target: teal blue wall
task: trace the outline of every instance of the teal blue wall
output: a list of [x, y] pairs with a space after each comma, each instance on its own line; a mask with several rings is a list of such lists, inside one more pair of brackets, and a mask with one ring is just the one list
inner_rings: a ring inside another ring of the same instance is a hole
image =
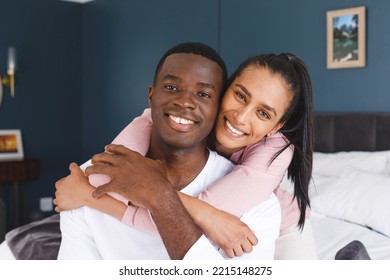
[[[53, 196], [55, 180], [66, 174], [66, 167], [71, 160], [80, 161], [82, 151], [81, 94], [81, 67], [82, 5], [59, 1], [47, 0], [0, 0], [0, 70], [3, 75], [6, 71], [6, 54], [8, 46], [12, 45], [17, 48], [18, 56], [18, 70], [16, 76], [16, 97], [10, 98], [8, 87], [5, 91], [5, 97], [0, 108], [0, 129], [21, 129], [25, 156], [27, 158], [39, 158], [41, 162], [40, 181], [24, 184], [28, 191], [28, 208], [38, 208], [40, 196]], [[6, 204], [13, 205], [13, 200], [8, 199]], [[7, 184], [7, 193], [11, 189]]]
[[[390, 111], [390, 94], [388, 84], [390, 73], [390, 20], [390, 0], [330, 0], [324, 1], [302, 0], [199, 0], [195, 1], [175, 0], [96, 0], [83, 5], [55, 0], [0, 0], [0, 68], [4, 73], [6, 48], [12, 44], [18, 48], [20, 63], [17, 79], [16, 98], [6, 97], [0, 111], [0, 129], [18, 128], [22, 129], [26, 156], [40, 158], [42, 163], [41, 180], [29, 186], [29, 208], [38, 208], [38, 197], [53, 195], [55, 181], [67, 173], [67, 166], [70, 161], [83, 162], [93, 154], [101, 151], [130, 120], [141, 113], [147, 105], [147, 87], [151, 82], [155, 66], [159, 58], [170, 46], [183, 41], [202, 41], [216, 48], [225, 60], [230, 72], [246, 57], [263, 52], [293, 52], [305, 60], [312, 74], [315, 93], [315, 111]], [[326, 11], [354, 7], [367, 6], [367, 66], [363, 68], [326, 70]]]
[[[386, 0], [365, 1], [351, 0], [329, 0], [325, 1], [299, 0], [290, 1], [286, 0], [261, 1], [256, 0], [223, 0], [221, 11], [221, 52], [231, 70], [247, 56], [261, 52], [281, 52], [290, 51], [300, 56], [309, 66], [313, 81], [315, 92], [315, 111], [390, 111], [390, 91], [388, 84], [390, 73], [390, 23], [388, 19], [390, 14], [390, 1]], [[331, 10], [350, 8], [365, 5], [367, 11], [366, 22], [367, 40], [366, 44], [367, 52], [367, 66], [363, 68], [340, 69], [328, 70], [326, 66], [326, 11]]]

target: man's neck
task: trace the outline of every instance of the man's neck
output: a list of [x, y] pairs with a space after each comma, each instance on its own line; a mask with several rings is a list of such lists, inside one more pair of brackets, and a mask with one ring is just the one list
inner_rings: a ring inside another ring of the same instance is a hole
[[204, 167], [208, 159], [209, 151], [206, 146], [206, 143], [201, 143], [194, 147], [187, 149], [179, 149], [155, 143], [152, 138], [149, 150], [146, 156], [152, 159], [161, 161], [164, 165], [166, 169], [167, 178], [176, 189], [180, 190], [184, 188], [195, 179]]

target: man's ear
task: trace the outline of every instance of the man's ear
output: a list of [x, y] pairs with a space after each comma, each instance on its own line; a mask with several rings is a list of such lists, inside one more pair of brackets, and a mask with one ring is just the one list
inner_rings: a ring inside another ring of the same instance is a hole
[[148, 91], [148, 101], [150, 107], [151, 100], [153, 95], [153, 86], [149, 86]]
[[271, 131], [267, 133], [267, 136], [271, 136], [276, 133], [284, 126], [285, 122], [280, 122], [282, 123], [278, 123]]

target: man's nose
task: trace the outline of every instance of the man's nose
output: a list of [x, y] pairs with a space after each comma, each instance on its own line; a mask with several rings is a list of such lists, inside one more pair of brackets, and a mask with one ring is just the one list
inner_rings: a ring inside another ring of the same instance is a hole
[[184, 90], [179, 94], [177, 95], [174, 101], [174, 104], [182, 108], [189, 109], [194, 109], [196, 108], [195, 93], [192, 91], [188, 90]]

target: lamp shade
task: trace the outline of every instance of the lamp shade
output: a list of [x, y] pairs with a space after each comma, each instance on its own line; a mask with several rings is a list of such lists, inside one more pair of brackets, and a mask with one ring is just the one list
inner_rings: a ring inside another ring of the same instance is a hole
[[17, 56], [15, 47], [9, 47], [8, 49], [7, 64], [8, 70], [12, 70], [15, 71], [17, 67]]

